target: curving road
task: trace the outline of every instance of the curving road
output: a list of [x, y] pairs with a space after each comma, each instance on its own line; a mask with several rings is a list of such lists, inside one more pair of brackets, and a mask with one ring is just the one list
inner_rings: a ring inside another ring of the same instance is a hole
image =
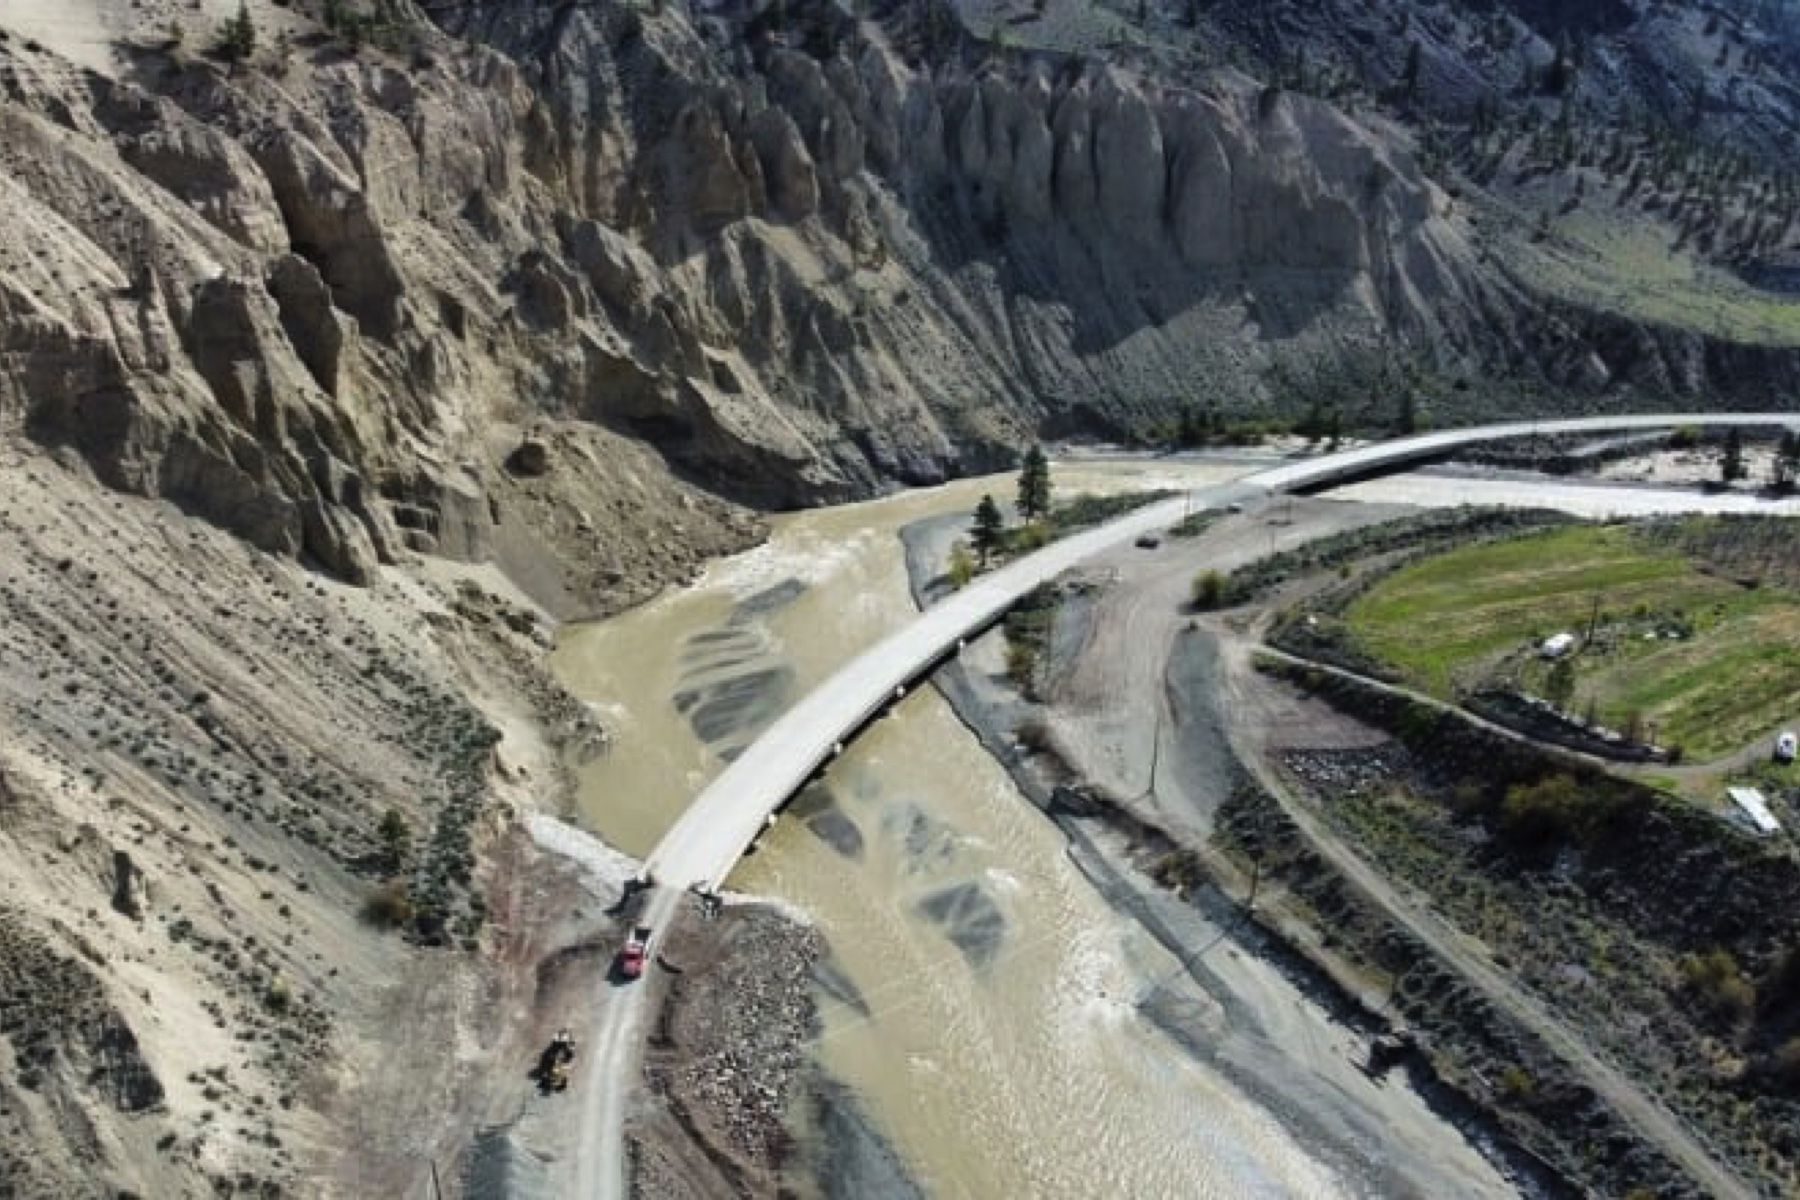
[[[1433, 459], [1479, 443], [1537, 435], [1628, 432], [1684, 426], [1774, 428], [1800, 425], [1800, 414], [1663, 414], [1517, 422], [1426, 434], [1313, 457], [1141, 508], [1099, 528], [1077, 534], [986, 575], [928, 610], [910, 625], [859, 655], [785, 713], [698, 795], [648, 856], [643, 875], [656, 883], [640, 918], [656, 930], [651, 953], [658, 953], [686, 892], [716, 890], [771, 819], [860, 730], [969, 638], [990, 627], [1026, 594], [1094, 555], [1169, 528], [1191, 513], [1260, 501], [1277, 494], [1326, 487]], [[625, 1193], [622, 1123], [636, 1060], [645, 991], [634, 986], [607, 1005], [591, 1066], [582, 1083], [587, 1123], [572, 1164], [578, 1195], [610, 1197]]]
[[971, 636], [985, 630], [1030, 591], [1094, 555], [1174, 525], [1187, 513], [1264, 499], [1273, 494], [1324, 487], [1448, 454], [1477, 443], [1542, 434], [1585, 434], [1695, 426], [1784, 427], [1800, 423], [1800, 416], [1776, 414], [1676, 414], [1519, 422], [1427, 434], [1324, 455], [1272, 468], [1241, 480], [1147, 506], [1106, 525], [1069, 537], [983, 577], [927, 611], [911, 624], [851, 661], [787, 712], [704, 789], [652, 851], [645, 868], [662, 889], [716, 890], [769, 820], [853, 734]]

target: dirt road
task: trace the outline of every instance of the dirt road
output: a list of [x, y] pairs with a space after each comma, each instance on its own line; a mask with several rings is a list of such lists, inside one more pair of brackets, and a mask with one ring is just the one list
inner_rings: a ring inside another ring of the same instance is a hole
[[1231, 719], [1231, 735], [1240, 757], [1317, 852], [1370, 902], [1421, 942], [1513, 1020], [1539, 1038], [1634, 1127], [1714, 1196], [1750, 1200], [1756, 1191], [1718, 1162], [1673, 1113], [1591, 1050], [1582, 1036], [1551, 1013], [1533, 996], [1493, 963], [1485, 946], [1454, 928], [1423, 904], [1401, 892], [1318, 819], [1310, 807], [1296, 799], [1272, 763], [1266, 716], [1270, 705], [1282, 703], [1276, 685], [1253, 670], [1254, 642], [1227, 634], [1221, 639], [1221, 685]]
[[[1358, 525], [1392, 518], [1397, 510], [1302, 500], [1227, 519], [1204, 536], [1203, 552], [1139, 552], [1135, 561], [1122, 551], [1098, 560], [1082, 574], [1107, 581], [1108, 589], [1080, 619], [1083, 642], [1070, 669], [1050, 683], [1057, 741], [1095, 782], [1153, 808], [1169, 829], [1205, 836], [1212, 808], [1226, 793], [1219, 780], [1197, 777], [1193, 758], [1153, 744], [1193, 737], [1183, 726], [1209, 716], [1170, 710], [1167, 673], [1171, 647], [1190, 619], [1181, 614], [1186, 589], [1195, 571], [1208, 566], [1227, 570], [1265, 554]], [[1491, 962], [1484, 947], [1393, 886], [1293, 797], [1272, 764], [1272, 753], [1299, 737], [1314, 742], [1354, 737], [1352, 725], [1315, 702], [1298, 699], [1254, 671], [1252, 657], [1259, 649], [1256, 623], [1228, 616], [1207, 618], [1204, 627], [1217, 638], [1216, 697], [1209, 710], [1220, 717], [1236, 755], [1281, 805], [1314, 848], [1377, 907], [1416, 937], [1502, 1010], [1545, 1043], [1641, 1133], [1715, 1196], [1749, 1198], [1754, 1191], [1720, 1163], [1669, 1110], [1591, 1050], [1582, 1038]], [[1389, 685], [1378, 685], [1424, 703], [1437, 702]], [[1499, 735], [1521, 741], [1522, 735], [1482, 722]], [[1270, 524], [1292, 512], [1291, 525]]]

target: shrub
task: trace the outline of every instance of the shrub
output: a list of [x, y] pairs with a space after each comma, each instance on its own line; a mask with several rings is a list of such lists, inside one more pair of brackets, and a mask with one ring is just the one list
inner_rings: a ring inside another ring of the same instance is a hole
[[977, 564], [968, 542], [958, 539], [951, 548], [947, 571], [948, 578], [952, 587], [958, 590], [968, 585], [975, 575]]
[[1184, 848], [1168, 852], [1160, 856], [1152, 865], [1149, 872], [1153, 880], [1160, 886], [1168, 890], [1188, 891], [1204, 883], [1207, 877], [1204, 864], [1196, 852]]
[[1516, 1101], [1528, 1100], [1535, 1092], [1536, 1082], [1531, 1073], [1523, 1067], [1515, 1064], [1507, 1067], [1502, 1071], [1499, 1080], [1499, 1088], [1505, 1096]]
[[1770, 1067], [1782, 1084], [1791, 1091], [1800, 1089], [1800, 1036], [1789, 1038], [1780, 1045], [1771, 1057]]
[[1560, 773], [1529, 783], [1520, 783], [1508, 789], [1499, 811], [1502, 830], [1513, 841], [1532, 848], [1572, 841], [1589, 841], [1598, 836], [1624, 803], [1620, 795], [1603, 781], [1579, 779]]
[[394, 879], [375, 889], [365, 901], [362, 912], [363, 918], [369, 923], [379, 928], [390, 929], [405, 926], [414, 919], [415, 909], [408, 889], [404, 882]]
[[1217, 609], [1223, 601], [1227, 585], [1227, 577], [1215, 568], [1203, 572], [1195, 578], [1192, 589], [1193, 602], [1196, 608], [1203, 610]]
[[409, 825], [404, 816], [397, 809], [389, 808], [384, 813], [378, 826], [378, 834], [382, 844], [385, 856], [391, 868], [397, 870], [406, 862], [410, 852], [411, 834]]
[[1012, 553], [1022, 555], [1031, 553], [1043, 548], [1052, 540], [1053, 530], [1045, 523], [1040, 521], [1018, 527], [1006, 533], [1006, 548]]
[[1006, 652], [1006, 669], [1008, 676], [1021, 691], [1030, 696], [1033, 690], [1038, 662], [1038, 653], [1034, 646], [1022, 641], [1009, 641]]
[[1730, 951], [1721, 947], [1702, 955], [1688, 955], [1681, 960], [1680, 969], [1684, 986], [1706, 1010], [1718, 1019], [1735, 1023], [1745, 1021], [1753, 1012], [1756, 1005], [1756, 990]]

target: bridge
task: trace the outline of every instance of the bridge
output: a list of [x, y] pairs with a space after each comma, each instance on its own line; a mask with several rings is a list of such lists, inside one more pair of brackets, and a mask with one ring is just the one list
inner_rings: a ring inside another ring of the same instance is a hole
[[831, 760], [855, 734], [972, 637], [988, 629], [1029, 592], [1093, 556], [1173, 526], [1190, 513], [1260, 501], [1277, 494], [1322, 488], [1444, 456], [1474, 444], [1539, 435], [1616, 433], [1690, 426], [1756, 428], [1800, 427], [1800, 414], [1674, 414], [1581, 418], [1511, 423], [1436, 432], [1320, 455], [1141, 508], [1103, 526], [1068, 537], [986, 575], [924, 612], [914, 621], [843, 666], [776, 721], [699, 794], [653, 850], [644, 868], [661, 890], [716, 890], [771, 818]]
[[[810, 782], [862, 728], [1033, 590], [1091, 557], [1169, 528], [1193, 513], [1255, 503], [1280, 494], [1325, 488], [1453, 454], [1466, 446], [1536, 435], [1621, 433], [1682, 427], [1772, 429], [1800, 427], [1800, 414], [1663, 414], [1517, 422], [1430, 433], [1312, 457], [1137, 509], [1103, 526], [1065, 538], [974, 581], [845, 665], [778, 719], [698, 795], [652, 851], [639, 878], [654, 883], [637, 919], [654, 930], [650, 953], [657, 954], [686, 892], [715, 892], [779, 809]], [[608, 1200], [625, 1195], [624, 1120], [647, 994], [635, 986], [606, 1005], [581, 1084], [583, 1131], [568, 1165], [577, 1195]]]

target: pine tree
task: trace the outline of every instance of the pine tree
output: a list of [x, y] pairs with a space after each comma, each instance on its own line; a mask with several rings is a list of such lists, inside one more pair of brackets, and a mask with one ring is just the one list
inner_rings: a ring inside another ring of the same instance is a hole
[[1039, 447], [1033, 446], [1026, 454], [1018, 480], [1017, 489], [1017, 507], [1023, 519], [1028, 522], [1044, 518], [1049, 514], [1051, 501], [1051, 484], [1048, 460]]
[[1402, 435], [1409, 435], [1418, 431], [1417, 401], [1414, 393], [1409, 386], [1402, 393], [1400, 406], [1395, 425], [1395, 431]]
[[222, 58], [234, 65], [248, 60], [254, 52], [256, 37], [255, 27], [247, 7], [247, 0], [240, 0], [240, 5], [236, 16], [225, 23], [221, 30], [218, 51]]
[[1191, 448], [1203, 445], [1206, 439], [1205, 424], [1196, 410], [1191, 407], [1184, 409], [1179, 419], [1176, 441], [1181, 448]]
[[975, 511], [972, 535], [972, 541], [985, 566], [992, 554], [1001, 547], [1004, 530], [1004, 520], [991, 494], [984, 494]]
[[397, 871], [405, 864], [410, 852], [410, 828], [402, 813], [390, 807], [384, 814], [378, 826], [378, 833], [390, 868]]
[[1792, 491], [1800, 477], [1800, 431], [1790, 429], [1783, 432], [1771, 470], [1771, 483], [1775, 490], [1784, 494]]
[[1401, 79], [1401, 89], [1403, 97], [1409, 102], [1417, 98], [1422, 65], [1422, 46], [1417, 40], [1410, 44]]
[[1720, 462], [1720, 472], [1722, 483], [1729, 485], [1744, 478], [1747, 473], [1743, 454], [1742, 433], [1734, 427], [1727, 434]]
[[1320, 402], [1316, 399], [1311, 402], [1306, 413], [1295, 428], [1295, 433], [1306, 439], [1309, 444], [1318, 442], [1324, 434], [1325, 416]]

